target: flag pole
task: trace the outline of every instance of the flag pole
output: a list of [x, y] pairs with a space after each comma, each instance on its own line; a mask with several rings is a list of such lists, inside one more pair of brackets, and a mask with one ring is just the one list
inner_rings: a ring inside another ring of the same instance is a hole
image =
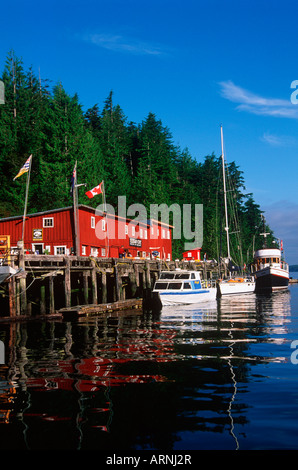
[[26, 190], [25, 201], [25, 202], [23, 218], [22, 237], [22, 242], [24, 242], [25, 224], [25, 222], [27, 211], [28, 198], [29, 188], [30, 177], [32, 160], [32, 154], [30, 160], [28, 175], [27, 176]]
[[104, 179], [103, 181], [103, 194], [104, 208], [104, 212], [106, 215], [106, 220], [107, 238], [107, 257], [109, 257], [109, 243], [108, 226], [108, 219], [106, 209], [107, 211], [106, 205], [106, 201], [105, 188]]
[[77, 257], [79, 254], [79, 243], [78, 222], [78, 215], [77, 202], [78, 198], [77, 181], [77, 160], [75, 163], [73, 187], [73, 200], [74, 220], [74, 228], [75, 248], [75, 253]]

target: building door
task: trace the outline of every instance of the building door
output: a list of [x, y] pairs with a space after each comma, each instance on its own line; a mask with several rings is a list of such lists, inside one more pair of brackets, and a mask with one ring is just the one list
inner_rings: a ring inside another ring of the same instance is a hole
[[43, 254], [44, 249], [43, 244], [37, 243], [33, 243], [32, 246], [32, 252], [35, 253], [39, 254]]

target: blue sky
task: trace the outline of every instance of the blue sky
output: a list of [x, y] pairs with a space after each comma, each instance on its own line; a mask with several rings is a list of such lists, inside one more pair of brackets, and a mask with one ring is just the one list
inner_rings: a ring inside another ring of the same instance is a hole
[[188, 148], [192, 156], [199, 161], [212, 152], [221, 155], [220, 125], [223, 124], [226, 158], [228, 162], [235, 161], [244, 173], [247, 192], [252, 192], [255, 200], [262, 208], [277, 237], [283, 239], [286, 258], [291, 263], [298, 263], [298, 189], [297, 178], [298, 144], [298, 105], [291, 103], [291, 82], [298, 79], [297, 57], [298, 49], [298, 5], [296, 1], [252, 0], [183, 0], [98, 0], [16, 1], [1, 5], [0, 69], [3, 70], [5, 59], [11, 49], [23, 60], [25, 68], [32, 66], [36, 73], [55, 84], [60, 81], [69, 94], [77, 93], [84, 110], [98, 103], [101, 108], [110, 91], [114, 91], [114, 102], [120, 105], [128, 120], [139, 124], [152, 111], [171, 132], [175, 144]]

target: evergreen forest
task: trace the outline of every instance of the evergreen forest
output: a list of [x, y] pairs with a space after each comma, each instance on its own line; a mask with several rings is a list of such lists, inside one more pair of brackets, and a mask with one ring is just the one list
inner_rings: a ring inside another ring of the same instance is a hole
[[[218, 259], [220, 255], [226, 257], [226, 242], [224, 226], [222, 166], [221, 155], [208, 154], [200, 161], [191, 155], [187, 148], [181, 149], [174, 142], [170, 131], [152, 111], [139, 123], [130, 122], [119, 105], [113, 102], [112, 90], [104, 102], [84, 111], [77, 95], [70, 96], [60, 83], [50, 86], [49, 80], [40, 80], [31, 67], [25, 69], [23, 61], [10, 52], [7, 57], [0, 79], [5, 85], [5, 103], [0, 106], [0, 218], [22, 214], [26, 187], [26, 177], [14, 178], [29, 156], [33, 154], [28, 203], [29, 213], [72, 205], [71, 186], [71, 177], [76, 160], [77, 166], [78, 183], [86, 183], [86, 187], [77, 188], [79, 203], [95, 207], [102, 202], [100, 195], [88, 200], [85, 191], [91, 189], [104, 180], [107, 202], [117, 209], [118, 195], [126, 195], [127, 206], [134, 203], [143, 204], [149, 212], [150, 204], [192, 204], [203, 204], [203, 250], [209, 259]], [[232, 257], [236, 263], [248, 263], [252, 260], [253, 248], [261, 247], [264, 239], [258, 235], [263, 231], [262, 212], [251, 194], [246, 193], [243, 173], [234, 161], [226, 165], [228, 185], [230, 231], [237, 233], [230, 236]], [[181, 259], [185, 241], [183, 237], [173, 241], [173, 258]], [[270, 228], [266, 225], [265, 230], [271, 233]]]

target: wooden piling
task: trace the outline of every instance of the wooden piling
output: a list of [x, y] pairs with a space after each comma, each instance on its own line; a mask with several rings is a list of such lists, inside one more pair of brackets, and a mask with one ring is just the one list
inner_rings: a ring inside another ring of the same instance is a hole
[[45, 295], [46, 289], [45, 284], [43, 283], [40, 288], [40, 314], [43, 315], [46, 313], [46, 293]]
[[65, 291], [65, 303], [66, 307], [70, 307], [71, 305], [71, 276], [70, 263], [70, 259], [67, 257], [64, 258], [65, 266], [65, 277], [64, 281]]
[[49, 276], [49, 290], [50, 304], [49, 308], [50, 312], [48, 313], [53, 314], [55, 311], [55, 301], [54, 284], [54, 276]]

